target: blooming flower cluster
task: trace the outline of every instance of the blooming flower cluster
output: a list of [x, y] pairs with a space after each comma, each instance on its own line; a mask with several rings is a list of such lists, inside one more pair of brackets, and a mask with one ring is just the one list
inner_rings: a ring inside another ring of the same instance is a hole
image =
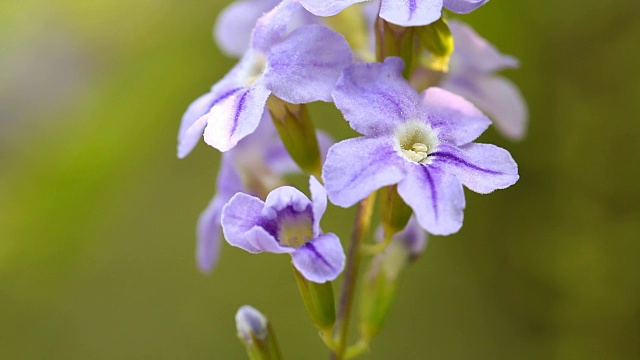
[[[393, 297], [390, 292], [401, 269], [424, 251], [426, 233], [449, 236], [462, 228], [465, 202], [463, 186], [482, 195], [513, 185], [519, 178], [517, 164], [506, 149], [474, 141], [493, 123], [508, 139], [521, 139], [526, 132], [527, 109], [517, 88], [497, 71], [518, 66], [517, 59], [501, 54], [464, 22], [443, 19], [443, 8], [464, 15], [486, 4], [489, 0], [238, 0], [222, 12], [213, 34], [225, 54], [239, 58], [239, 62], [206, 93], [191, 104], [183, 116], [178, 136], [178, 158], [188, 155], [203, 137], [205, 143], [223, 152], [215, 195], [198, 222], [197, 262], [202, 271], [211, 271], [219, 257], [221, 234], [229, 244], [253, 253], [290, 253], [306, 307], [328, 346], [339, 358], [344, 355], [346, 335], [336, 328], [331, 285], [345, 267], [350, 269], [344, 281], [342, 306], [348, 307], [360, 256], [369, 244], [377, 252], [367, 288], [362, 319], [363, 343], [376, 333]], [[316, 130], [304, 104], [317, 101], [333, 103], [353, 130], [363, 135], [334, 143], [328, 134]], [[359, 204], [350, 254], [347, 258], [337, 234], [323, 231], [319, 224], [328, 204], [327, 197], [332, 204], [345, 208]], [[379, 189], [390, 195], [380, 205], [383, 232], [379, 243], [366, 244], [366, 233], [373, 214], [373, 197]], [[377, 61], [371, 63], [352, 43], [358, 28], [349, 29], [353, 14], [372, 29], [366, 33]], [[284, 175], [307, 172], [311, 201], [303, 192], [287, 184]], [[433, 68], [416, 58], [439, 55], [447, 65]], [[394, 268], [393, 277], [378, 267]]]

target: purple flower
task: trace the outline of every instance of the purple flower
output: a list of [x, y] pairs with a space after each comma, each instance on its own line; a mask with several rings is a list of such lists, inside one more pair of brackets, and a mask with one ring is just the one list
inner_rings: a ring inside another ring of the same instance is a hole
[[458, 21], [450, 21], [449, 25], [455, 41], [455, 50], [452, 57], [450, 71], [440, 86], [464, 97], [471, 101], [490, 116], [499, 131], [509, 138], [517, 140], [525, 136], [528, 119], [527, 107], [520, 92], [512, 82], [502, 76], [494, 75], [497, 71], [507, 68], [514, 68], [518, 66], [518, 61], [513, 57], [503, 55], [484, 39], [477, 34], [469, 25]]
[[[291, 158], [280, 140], [269, 116], [268, 112], [264, 112], [260, 125], [254, 133], [241, 140], [235, 148], [223, 154], [217, 179], [216, 193], [211, 201], [199, 218], [196, 232], [197, 238], [196, 256], [198, 266], [202, 272], [210, 272], [217, 262], [220, 251], [220, 242], [222, 234], [221, 223], [222, 209], [235, 193], [244, 192], [259, 196], [265, 196], [270, 191], [283, 183], [281, 177], [286, 174], [299, 173], [300, 169]], [[334, 141], [328, 135], [322, 132], [317, 133], [321, 154], [323, 158]]]
[[319, 283], [334, 280], [344, 268], [345, 256], [339, 238], [333, 233], [322, 233], [320, 229], [320, 220], [326, 209], [327, 204], [325, 188], [312, 176], [310, 180], [311, 202], [301, 191], [289, 186], [279, 187], [271, 192], [264, 202], [258, 198], [242, 193], [235, 194], [223, 209], [222, 224], [225, 237], [230, 244], [252, 253], [266, 252], [291, 254], [293, 265], [308, 280]]
[[[443, 6], [453, 12], [463, 14], [471, 12], [487, 2], [489, 0], [381, 0], [380, 9], [380, 17], [391, 23], [403, 26], [420, 26], [429, 24], [440, 18]], [[354, 4], [371, 0], [300, 0], [303, 6], [310, 12], [319, 16], [331, 16]]]
[[331, 101], [331, 92], [339, 75], [351, 62], [351, 54], [348, 43], [340, 34], [321, 26], [315, 25], [303, 26], [287, 34], [289, 21], [298, 11], [304, 11], [296, 1], [285, 1], [259, 19], [252, 34], [251, 45], [238, 64], [221, 80], [212, 87], [211, 91], [194, 101], [183, 116], [178, 138], [178, 157], [183, 158], [194, 148], [204, 131], [205, 142], [221, 151], [227, 151], [234, 147], [239, 140], [252, 133], [259, 124], [268, 96], [272, 94], [288, 102], [297, 104], [315, 101]]
[[430, 88], [420, 95], [400, 76], [404, 66], [401, 58], [389, 57], [383, 63], [355, 64], [347, 68], [339, 80], [333, 93], [335, 103], [353, 128], [366, 136], [343, 141], [330, 148], [323, 169], [323, 177], [330, 201], [342, 207], [352, 206], [375, 190], [388, 185], [397, 184], [398, 193], [413, 210], [421, 226], [432, 234], [442, 235], [454, 233], [461, 228], [465, 203], [462, 184], [475, 192], [488, 193], [514, 184], [518, 180], [517, 165], [506, 150], [492, 145], [472, 143], [491, 123], [475, 106], [458, 96], [438, 88]]

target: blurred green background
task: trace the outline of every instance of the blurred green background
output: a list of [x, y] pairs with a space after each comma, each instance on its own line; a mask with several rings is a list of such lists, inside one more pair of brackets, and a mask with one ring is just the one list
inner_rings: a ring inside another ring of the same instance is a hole
[[[202, 144], [184, 161], [175, 157], [176, 135], [182, 111], [235, 63], [219, 53], [210, 31], [218, 13], [229, 1], [3, 0], [0, 7], [0, 359], [243, 359], [245, 352], [235, 336], [234, 313], [239, 306], [252, 303], [273, 321], [287, 359], [324, 359], [328, 355], [304, 313], [286, 256], [254, 256], [226, 245], [216, 271], [207, 277], [197, 270], [194, 259], [194, 223], [213, 193], [219, 153]], [[388, 325], [373, 344], [370, 359], [640, 359], [640, 117], [640, 79], [637, 60], [640, 55], [640, 2], [625, 0], [493, 1], [464, 19], [503, 51], [521, 59], [521, 70], [506, 72], [520, 87], [530, 106], [530, 133], [522, 143], [510, 143], [491, 130], [480, 139], [508, 148], [519, 163], [521, 179], [516, 186], [485, 197], [467, 192], [466, 221], [461, 233], [445, 238], [433, 237], [424, 257], [408, 271]], [[323, 223], [346, 239], [352, 211], [332, 208]], [[343, 137], [347, 128], [321, 106], [313, 106], [318, 126]]]

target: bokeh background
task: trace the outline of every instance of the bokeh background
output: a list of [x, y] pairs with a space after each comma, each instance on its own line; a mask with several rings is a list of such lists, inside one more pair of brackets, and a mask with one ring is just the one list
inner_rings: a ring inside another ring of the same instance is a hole
[[[219, 153], [203, 144], [181, 162], [175, 156], [176, 135], [182, 111], [235, 63], [216, 49], [210, 32], [217, 15], [229, 0], [128, 0], [3, 0], [0, 11], [0, 359], [243, 359], [245, 351], [236, 339], [233, 316], [239, 306], [252, 303], [273, 321], [287, 359], [324, 359], [328, 355], [305, 316], [286, 256], [255, 256], [225, 245], [217, 270], [208, 277], [198, 272], [194, 259], [194, 223], [213, 193]], [[519, 85], [529, 104], [531, 116], [529, 136], [520, 143], [506, 141], [490, 129], [481, 139], [508, 148], [519, 163], [521, 178], [517, 185], [486, 197], [467, 192], [466, 222], [461, 232], [451, 237], [432, 237], [425, 256], [408, 270], [387, 327], [373, 343], [368, 359], [640, 359], [640, 79], [637, 60], [640, 55], [640, 2], [625, 0], [595, 1], [493, 1], [464, 19], [503, 51], [521, 59], [522, 69], [505, 73]], [[326, 106], [312, 106], [318, 126], [344, 138], [347, 129]], [[352, 211], [332, 208], [323, 223], [346, 238]]]

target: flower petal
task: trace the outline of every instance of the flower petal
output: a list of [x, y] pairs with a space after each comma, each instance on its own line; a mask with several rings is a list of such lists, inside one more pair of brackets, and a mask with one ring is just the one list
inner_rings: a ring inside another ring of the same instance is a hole
[[212, 106], [234, 94], [240, 90], [239, 88], [233, 88], [222, 91], [210, 92], [199, 97], [190, 105], [184, 115], [183, 115], [178, 137], [178, 158], [185, 158], [193, 149], [201, 138], [207, 123], [208, 114]]
[[282, 186], [270, 192], [265, 200], [265, 205], [262, 214], [268, 219], [275, 220], [279, 212], [288, 208], [292, 209], [294, 212], [299, 213], [303, 212], [312, 207], [312, 203], [307, 196], [297, 189], [291, 186]]
[[211, 110], [208, 117], [208, 123], [204, 133], [205, 142], [221, 151], [227, 151], [234, 147], [238, 141], [250, 134], [257, 128], [265, 108], [266, 100], [271, 92], [260, 84], [257, 84], [250, 88], [241, 90], [237, 92], [215, 105]]
[[296, 249], [289, 247], [281, 246], [278, 242], [276, 238], [264, 228], [260, 226], [255, 226], [245, 233], [247, 241], [255, 248], [263, 252], [276, 253], [276, 254], [285, 253], [293, 253]]
[[393, 240], [401, 243], [402, 245], [412, 257], [417, 257], [423, 253], [427, 244], [427, 234], [418, 222], [415, 215], [410, 218], [404, 229], [393, 236]]
[[291, 103], [306, 103], [321, 100], [327, 102], [331, 101], [331, 92], [344, 69], [351, 64], [352, 57], [349, 45], [343, 36], [325, 27], [317, 25], [309, 25], [295, 30], [282, 42], [272, 47], [267, 63], [265, 74], [265, 79], [272, 92], [281, 99]]
[[506, 68], [514, 68], [518, 66], [518, 60], [511, 56], [501, 54], [495, 47], [477, 33], [472, 27], [465, 23], [460, 21], [453, 20], [449, 22], [449, 26], [455, 41], [455, 48], [452, 60], [454, 63], [450, 73], [456, 73], [465, 72], [469, 70], [482, 73], [491, 73]]
[[385, 186], [397, 183], [404, 177], [405, 160], [400, 156], [394, 146], [393, 140], [386, 137], [372, 138], [361, 137], [345, 140], [336, 144], [330, 148], [323, 169], [322, 175], [329, 198], [332, 203], [342, 207], [349, 207], [368, 196], [373, 191]]
[[459, 148], [443, 145], [436, 152], [429, 155], [434, 157], [434, 163], [438, 163], [444, 170], [453, 174], [466, 186], [473, 191], [484, 194], [489, 193], [497, 189], [502, 189], [512, 185], [519, 179], [517, 165], [511, 156], [508, 151], [494, 145], [472, 143]]
[[354, 4], [369, 0], [300, 0], [300, 3], [310, 12], [315, 15], [320, 16], [331, 16], [335, 15], [344, 9]]
[[221, 219], [222, 209], [226, 203], [216, 196], [200, 216], [198, 221], [196, 234], [197, 238], [196, 255], [198, 267], [203, 273], [210, 273], [216, 264], [219, 257], [221, 235]]
[[441, 17], [442, 8], [444, 0], [382, 0], [380, 11], [380, 17], [391, 23], [402, 26], [420, 26], [429, 24], [435, 21]]
[[285, 36], [292, 25], [299, 24], [299, 21], [294, 21], [304, 16], [303, 14], [304, 10], [297, 0], [284, 0], [269, 12], [260, 17], [256, 23], [252, 36], [251, 47], [267, 55], [272, 47], [282, 41]]
[[220, 48], [226, 55], [234, 57], [241, 57], [249, 47], [252, 31], [258, 19], [266, 12], [274, 8], [280, 1], [278, 0], [241, 0], [233, 3], [226, 7], [219, 15], [214, 30], [214, 36], [216, 41]]
[[218, 172], [216, 194], [199, 218], [196, 233], [197, 241], [196, 254], [198, 267], [201, 271], [206, 273], [211, 271], [214, 267], [219, 256], [220, 248], [220, 242], [222, 233], [221, 222], [222, 210], [224, 206], [234, 194], [243, 190], [242, 182], [227, 153], [222, 155], [221, 165]]
[[310, 281], [318, 283], [322, 283], [336, 279], [343, 269], [345, 262], [345, 254], [339, 239], [334, 233], [328, 233], [319, 236], [296, 250], [292, 255], [293, 260], [293, 264], [296, 268], [304, 277]]
[[363, 134], [372, 136], [392, 133], [398, 123], [418, 119], [419, 97], [417, 93], [401, 75], [404, 65], [403, 61], [396, 57], [389, 57], [382, 63], [360, 63], [349, 66], [337, 82], [336, 87], [332, 94], [336, 107], [342, 111], [343, 115], [353, 129]]
[[263, 251], [250, 242], [247, 234], [250, 230], [256, 226], [265, 222], [261, 213], [265, 204], [260, 199], [243, 193], [237, 193], [231, 199], [223, 208], [221, 220], [224, 235], [228, 243], [233, 246], [239, 247], [251, 253], [258, 253]]
[[467, 14], [475, 10], [489, 1], [490, 0], [444, 0], [444, 6], [449, 10], [455, 13], [462, 14]]
[[528, 112], [526, 104], [519, 90], [512, 82], [505, 78], [498, 76], [481, 75], [463, 77], [459, 76], [448, 79], [442, 86], [461, 95], [468, 99], [486, 112], [492, 119], [497, 129], [504, 135], [513, 140], [520, 140], [526, 135], [528, 120]]
[[316, 236], [320, 233], [320, 221], [326, 210], [327, 204], [327, 196], [326, 191], [317, 179], [312, 175], [309, 180], [309, 184], [311, 195], [313, 207], [313, 216], [314, 220], [313, 225], [313, 231]]
[[439, 88], [432, 87], [423, 92], [422, 103], [422, 119], [428, 119], [433, 128], [438, 131], [438, 135], [439, 139], [457, 145], [462, 145], [473, 141], [485, 131], [492, 122], [471, 103], [460, 96]]
[[416, 165], [410, 166], [410, 172], [398, 185], [398, 193], [407, 204], [412, 208], [417, 219], [421, 226], [430, 233], [438, 235], [448, 235], [456, 232], [462, 227], [463, 211], [465, 204], [465, 200], [462, 185], [459, 180], [433, 164], [427, 165]]

